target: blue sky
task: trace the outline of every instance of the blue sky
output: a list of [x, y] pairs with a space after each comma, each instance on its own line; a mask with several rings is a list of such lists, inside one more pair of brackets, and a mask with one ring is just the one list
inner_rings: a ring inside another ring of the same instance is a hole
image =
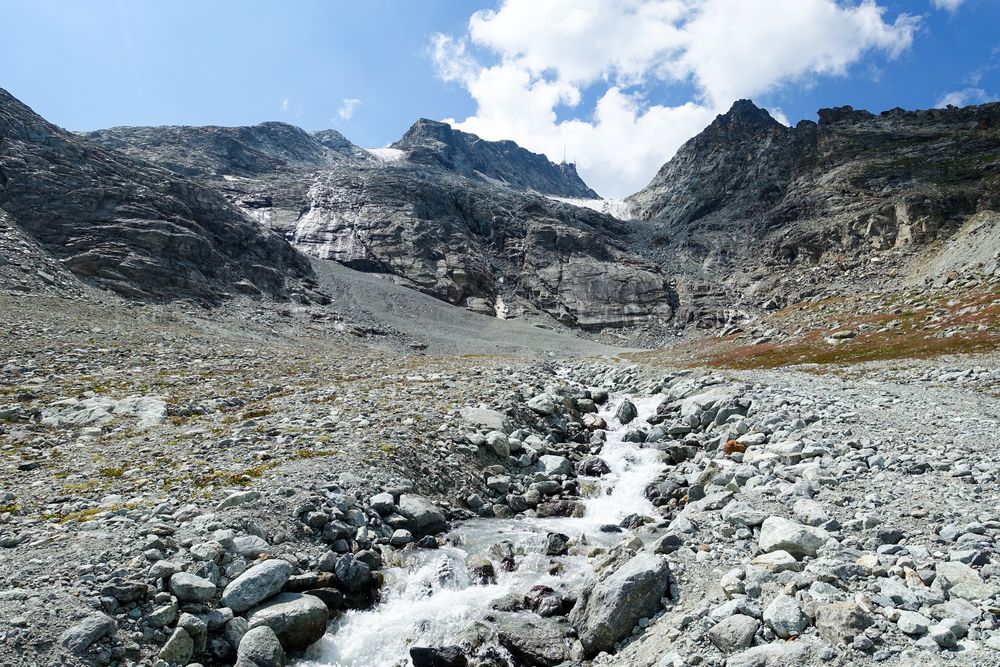
[[[484, 2], [382, 0], [263, 2], [258, 1], [2, 0], [4, 64], [0, 85], [50, 120], [69, 129], [87, 130], [116, 125], [181, 124], [243, 125], [278, 119], [312, 129], [335, 127], [360, 146], [375, 147], [396, 140], [417, 117], [448, 119], [489, 139], [509, 138], [558, 160], [564, 146], [583, 174], [603, 194], [621, 195], [639, 188], [675, 149], [738, 96], [748, 96], [788, 121], [814, 117], [817, 108], [845, 104], [877, 111], [892, 107], [926, 108], [947, 100], [971, 104], [1000, 96], [1000, 0], [862, 0], [571, 0]], [[751, 19], [735, 16], [753, 4]]]

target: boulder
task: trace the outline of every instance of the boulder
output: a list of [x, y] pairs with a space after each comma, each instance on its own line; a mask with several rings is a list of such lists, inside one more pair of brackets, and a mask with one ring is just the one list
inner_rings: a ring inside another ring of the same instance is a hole
[[403, 494], [400, 499], [397, 511], [408, 520], [406, 527], [415, 535], [424, 535], [435, 534], [447, 530], [448, 526], [444, 513], [433, 503], [429, 499], [413, 494]]
[[570, 615], [570, 621], [576, 629], [585, 652], [589, 656], [611, 649], [615, 643], [630, 633], [640, 618], [653, 616], [660, 606], [662, 598], [669, 594], [670, 572], [668, 561], [665, 556], [641, 552], [616, 569], [607, 570], [598, 578], [592, 577], [584, 586]]
[[797, 558], [808, 556], [815, 557], [819, 549], [826, 543], [827, 535], [824, 531], [803, 525], [790, 520], [775, 516], [771, 516], [764, 521], [760, 529], [759, 546], [765, 552], [784, 551]]
[[570, 657], [570, 641], [566, 639], [566, 634], [562, 627], [554, 621], [530, 619], [518, 617], [508, 617], [501, 622], [498, 634], [500, 644], [509, 651], [520, 664], [535, 666], [548, 667], [562, 663]]
[[269, 626], [258, 626], [247, 631], [240, 640], [237, 655], [239, 667], [286, 667], [286, 656], [281, 644], [275, 632]]
[[626, 399], [621, 404], [616, 411], [615, 416], [621, 424], [628, 424], [634, 420], [638, 415], [637, 409], [633, 403]]
[[187, 665], [193, 656], [195, 647], [194, 641], [187, 631], [181, 627], [177, 627], [173, 632], [158, 654], [159, 659], [171, 665]]
[[292, 565], [286, 561], [278, 559], [271, 559], [252, 567], [235, 579], [225, 588], [222, 598], [222, 603], [237, 613], [243, 612], [264, 600], [278, 593], [289, 579], [293, 570]]
[[549, 416], [555, 414], [557, 410], [557, 406], [552, 397], [546, 394], [540, 394], [529, 400], [526, 404], [529, 409], [541, 416]]
[[95, 612], [68, 629], [59, 637], [59, 644], [75, 655], [82, 655], [94, 643], [104, 637], [115, 632], [117, 628], [115, 620], [111, 617], [99, 612]]
[[737, 614], [724, 619], [712, 627], [708, 634], [710, 640], [722, 653], [730, 653], [734, 651], [742, 650], [752, 646], [755, 636], [760, 626], [759, 622], [752, 617], [741, 614]]
[[771, 628], [778, 637], [785, 639], [799, 636], [809, 625], [809, 620], [794, 598], [784, 594], [778, 594], [764, 610], [763, 615], [764, 622]]
[[510, 445], [507, 435], [500, 431], [490, 431], [485, 437], [485, 444], [488, 449], [501, 458], [507, 458], [510, 454]]
[[294, 593], [281, 593], [250, 611], [247, 615], [250, 630], [263, 626], [269, 627], [275, 634], [285, 650], [302, 650], [318, 640], [324, 635], [329, 616], [329, 610], [323, 601], [313, 595]]
[[496, 410], [482, 408], [466, 407], [461, 409], [460, 414], [463, 419], [469, 423], [487, 430], [491, 430], [500, 431], [506, 434], [511, 433], [513, 429], [507, 417], [502, 413]]
[[820, 604], [815, 609], [815, 624], [820, 635], [824, 640], [833, 645], [844, 645], [851, 644], [853, 640], [874, 622], [870, 615], [852, 601]]
[[554, 455], [543, 455], [539, 457], [539, 462], [544, 473], [549, 476], [558, 475], [572, 475], [573, 471], [573, 465], [566, 457]]
[[409, 652], [413, 667], [464, 667], [468, 666], [468, 661], [461, 647], [454, 645], [437, 647], [411, 647]]
[[211, 600], [216, 596], [217, 587], [212, 582], [193, 574], [185, 572], [179, 572], [172, 575], [169, 580], [169, 591], [182, 602], [206, 602]]

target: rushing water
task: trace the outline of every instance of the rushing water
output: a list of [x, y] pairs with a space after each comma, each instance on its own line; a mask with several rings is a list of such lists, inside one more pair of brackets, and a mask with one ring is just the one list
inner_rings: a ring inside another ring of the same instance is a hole
[[[585, 555], [546, 557], [543, 553], [547, 532], [559, 532], [594, 545], [613, 545], [622, 535], [599, 532], [602, 525], [617, 524], [630, 514], [655, 515], [654, 509], [643, 493], [665, 468], [661, 452], [621, 441], [626, 429], [613, 416], [625, 395], [613, 395], [600, 414], [608, 421], [608, 438], [600, 453], [611, 472], [599, 479], [580, 478], [582, 488], [588, 480], [594, 491], [585, 501], [586, 512], [583, 518], [514, 519], [510, 520], [478, 519], [460, 523], [449, 533], [450, 545], [437, 550], [414, 550], [403, 552], [404, 564], [384, 570], [386, 581], [382, 602], [370, 610], [348, 612], [334, 623], [325, 637], [310, 649], [310, 659], [298, 662], [298, 667], [392, 667], [409, 664], [409, 648], [414, 645], [437, 646], [459, 643], [462, 631], [473, 621], [483, 618], [493, 602], [508, 593], [525, 593], [536, 584], [577, 586], [592, 570]], [[497, 568], [497, 584], [476, 585], [468, 574], [466, 563], [473, 554], [487, 554], [492, 546], [507, 539], [525, 554], [518, 557], [516, 571], [504, 572]], [[638, 411], [638, 424], [654, 412], [662, 396], [632, 399]], [[562, 565], [560, 574], [551, 574], [553, 559]]]

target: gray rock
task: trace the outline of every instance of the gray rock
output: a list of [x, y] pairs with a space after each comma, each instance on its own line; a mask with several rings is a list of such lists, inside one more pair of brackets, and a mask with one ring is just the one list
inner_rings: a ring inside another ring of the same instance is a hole
[[764, 552], [785, 551], [795, 557], [800, 558], [804, 556], [816, 556], [819, 549], [826, 543], [827, 535], [824, 531], [803, 525], [793, 521], [779, 517], [771, 516], [764, 521], [760, 529], [759, 546]]
[[493, 430], [502, 432], [509, 435], [513, 429], [510, 422], [504, 414], [498, 411], [484, 408], [465, 407], [460, 410], [461, 417], [466, 421], [487, 430]]
[[550, 476], [555, 475], [572, 475], [573, 471], [573, 464], [565, 457], [553, 455], [543, 455], [539, 457], [539, 461], [545, 474]]
[[229, 607], [236, 613], [240, 613], [279, 592], [291, 576], [293, 569], [292, 565], [286, 561], [278, 559], [270, 559], [252, 567], [235, 579], [225, 588], [222, 598], [222, 604]]
[[952, 597], [973, 601], [989, 599], [996, 595], [1000, 594], [1000, 586], [984, 582], [979, 573], [968, 565], [955, 561], [937, 563], [935, 570], [936, 574], [933, 585], [934, 589], [946, 593]]
[[260, 498], [260, 492], [253, 490], [237, 492], [231, 494], [217, 504], [216, 510], [221, 510], [247, 503], [252, 502]]
[[412, 533], [405, 529], [396, 529], [390, 537], [389, 542], [391, 546], [400, 548], [414, 541], [414, 537]]
[[549, 416], [555, 414], [557, 410], [556, 404], [552, 397], [546, 394], [540, 394], [527, 401], [526, 405], [532, 411], [542, 416]]
[[577, 631], [585, 653], [592, 656], [601, 651], [609, 650], [618, 641], [629, 634], [640, 618], [648, 618], [654, 615], [669, 590], [670, 570], [666, 556], [640, 552], [618, 568], [604, 573], [599, 579], [592, 578], [585, 584], [569, 617]]
[[334, 570], [338, 580], [343, 587], [352, 592], [360, 591], [370, 586], [372, 579], [372, 574], [369, 566], [349, 553], [343, 555], [338, 559]]
[[216, 595], [217, 587], [212, 582], [193, 574], [185, 572], [179, 572], [170, 576], [169, 589], [181, 602], [204, 602], [211, 601]]
[[183, 627], [178, 627], [173, 632], [158, 654], [159, 659], [171, 665], [178, 665], [183, 666], [188, 664], [193, 656], [195, 647], [194, 641], [187, 631]]
[[66, 630], [59, 638], [59, 644], [75, 655], [82, 655], [93, 644], [105, 636], [116, 632], [117, 626], [114, 619], [102, 613], [97, 612], [86, 617], [78, 623]]
[[256, 535], [246, 535], [233, 538], [233, 545], [232, 550], [248, 559], [255, 559], [270, 552], [271, 548], [267, 541]]
[[768, 517], [768, 513], [755, 509], [745, 502], [731, 502], [723, 507], [721, 515], [724, 520], [733, 525], [740, 526], [754, 527], [762, 524]]
[[570, 657], [571, 643], [566, 639], [564, 630], [552, 620], [510, 617], [503, 620], [498, 631], [499, 643], [510, 652], [520, 664], [549, 667], [563, 663]]
[[370, 497], [369, 504], [373, 509], [381, 515], [386, 515], [392, 512], [395, 507], [395, 501], [392, 494], [383, 492]]
[[615, 415], [621, 424], [627, 424], [633, 421], [638, 415], [637, 409], [633, 403], [626, 399], [621, 404], [616, 411]]
[[926, 634], [931, 623], [926, 617], [916, 612], [903, 610], [899, 613], [899, 617], [897, 621], [897, 626], [901, 632], [910, 635], [922, 635]]
[[835, 602], [817, 605], [815, 612], [815, 624], [821, 637], [829, 643], [835, 645], [844, 645], [851, 644], [857, 636], [874, 623], [870, 615], [853, 602]]
[[764, 621], [774, 632], [779, 638], [786, 639], [799, 636], [809, 625], [809, 620], [794, 598], [783, 594], [778, 594], [764, 610], [763, 615]]
[[756, 634], [760, 626], [759, 622], [753, 617], [737, 614], [724, 619], [713, 626], [708, 634], [710, 640], [722, 653], [728, 653], [745, 649], [752, 646]]
[[485, 437], [485, 444], [488, 449], [501, 458], [507, 458], [510, 454], [510, 445], [507, 435], [500, 431], [490, 431]]
[[281, 593], [250, 611], [247, 615], [250, 630], [262, 626], [267, 626], [273, 630], [285, 650], [302, 650], [323, 637], [329, 617], [328, 607], [318, 598], [307, 594], [289, 593]]
[[265, 625], [252, 628], [243, 635], [239, 644], [237, 654], [238, 664], [248, 667], [286, 667], [286, 656], [278, 637], [270, 627]]
[[429, 499], [413, 494], [405, 494], [401, 496], [397, 511], [408, 520], [406, 527], [415, 535], [432, 535], [446, 530], [448, 525], [443, 512], [433, 503]]

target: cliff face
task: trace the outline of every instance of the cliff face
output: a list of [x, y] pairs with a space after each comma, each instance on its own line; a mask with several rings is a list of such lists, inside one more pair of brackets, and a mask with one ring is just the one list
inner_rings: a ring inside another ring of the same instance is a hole
[[[633, 211], [644, 224], [651, 257], [691, 286], [701, 281], [700, 291], [717, 291], [729, 285], [745, 293], [749, 285], [732, 281], [736, 269], [751, 271], [763, 267], [799, 267], [834, 261], [855, 261], [885, 249], [905, 252], [951, 235], [970, 215], [1000, 207], [1000, 104], [922, 111], [891, 110], [878, 115], [845, 107], [820, 110], [818, 123], [803, 121], [793, 128], [782, 126], [749, 101], [741, 101], [678, 151], [646, 188], [628, 199]], [[776, 283], [764, 288], [786, 303], [807, 293], [778, 294]]]
[[398, 159], [384, 161], [357, 147], [332, 130], [310, 133], [272, 122], [251, 128], [118, 128], [87, 134], [94, 141], [188, 175], [221, 193], [249, 217], [284, 234], [295, 247], [317, 258], [334, 260], [357, 269], [384, 274], [442, 300], [480, 312], [502, 316], [541, 312], [569, 326], [591, 330], [667, 322], [677, 301], [665, 273], [621, 243], [627, 232], [619, 221], [605, 215], [555, 202], [539, 194], [595, 198], [570, 165], [557, 165], [510, 142], [488, 142], [440, 123], [419, 120], [389, 152]]
[[312, 276], [308, 261], [275, 232], [262, 228], [213, 190], [151, 164], [135, 161], [122, 153], [101, 147], [52, 125], [0, 89], [0, 207], [7, 215], [7, 225], [14, 225], [82, 279], [125, 296], [153, 300], [191, 298], [212, 303], [236, 292], [286, 297], [288, 287]]

